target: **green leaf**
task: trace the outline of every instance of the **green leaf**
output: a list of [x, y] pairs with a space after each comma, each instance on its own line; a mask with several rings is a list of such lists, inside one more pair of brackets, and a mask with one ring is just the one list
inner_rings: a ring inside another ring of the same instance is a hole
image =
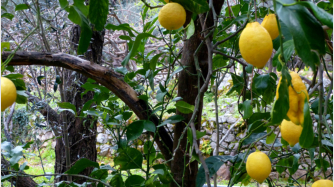
[[269, 84], [270, 84], [270, 78], [271, 78], [269, 74], [263, 74], [258, 76], [253, 79], [253, 85], [256, 90], [261, 93], [262, 93], [267, 89]]
[[[284, 58], [287, 62], [289, 60], [294, 52], [295, 47], [293, 41], [294, 40], [289, 40], [283, 43], [283, 48]], [[281, 65], [278, 59], [278, 58], [281, 53], [281, 47], [279, 47], [275, 54], [273, 58], [273, 66], [275, 67], [279, 65]]]
[[10, 42], [1, 42], [1, 52], [3, 52], [5, 50], [10, 50]]
[[150, 60], [150, 69], [153, 71], [155, 71], [156, 67], [156, 64], [159, 58], [163, 53], [160, 53], [156, 55]]
[[164, 173], [162, 176], [159, 172], [158, 175], [158, 176], [160, 180], [163, 184], [167, 184], [171, 183], [173, 179], [171, 178], [168, 170], [167, 169], [165, 164], [156, 164], [158, 165], [154, 165], [153, 168], [156, 170], [161, 170], [159, 169], [163, 170], [163, 174]]
[[194, 0], [188, 1], [178, 0], [174, 0], [172, 1], [181, 4], [185, 9], [190, 11], [191, 12], [195, 14], [200, 14], [209, 11], [209, 6], [206, 0]]
[[142, 123], [144, 123], [144, 128], [146, 131], [155, 132], [156, 130], [155, 124], [151, 121], [147, 120], [146, 120]]
[[113, 187], [123, 187], [125, 186], [123, 180], [122, 176], [121, 174], [118, 174], [114, 175], [110, 182], [110, 185]]
[[131, 48], [131, 49], [128, 54], [124, 59], [122, 62], [122, 65], [125, 66], [126, 66], [130, 59], [135, 56], [136, 52], [137, 52], [138, 48], [142, 42], [142, 40], [147, 38], [150, 37], [156, 38], [156, 37], [150, 34], [146, 33], [141, 33], [139, 34], [138, 34]]
[[243, 77], [239, 76], [235, 74], [231, 74], [232, 79], [233, 83], [233, 85], [231, 89], [225, 94], [228, 95], [229, 95], [235, 91], [237, 91], [238, 94], [240, 94], [242, 89], [243, 89], [244, 81]]
[[248, 100], [244, 101], [241, 105], [240, 103], [239, 106], [240, 110], [244, 112], [244, 114], [243, 118], [246, 119], [250, 118], [253, 113], [253, 107], [251, 101], [252, 100]]
[[95, 28], [99, 31], [103, 30], [105, 23], [106, 25], [107, 18], [109, 11], [109, 1], [107, 0], [93, 0], [95, 1], [90, 1], [89, 8], [89, 18], [91, 22], [91, 23], [95, 24]]
[[[284, 6], [280, 3], [277, 3], [277, 12], [278, 16], [285, 24], [289, 29], [293, 39], [296, 50], [299, 56], [306, 65], [314, 69], [316, 64], [320, 62], [319, 54], [321, 55], [325, 53], [325, 43], [324, 32], [320, 24], [306, 8], [300, 5], [288, 6]], [[283, 3], [289, 4], [294, 3], [294, 0], [282, 0]]]
[[312, 118], [311, 118], [309, 106], [307, 98], [305, 98], [304, 103], [304, 107], [303, 111], [304, 113], [304, 120], [303, 127], [301, 135], [299, 139], [299, 143], [302, 148], [310, 148], [313, 142], [314, 135], [313, 128]]
[[330, 163], [324, 159], [321, 158], [319, 159], [316, 159], [315, 162], [317, 167], [320, 168], [322, 167], [321, 164], [321, 160], [319, 160], [322, 159], [323, 162], [323, 171], [327, 171], [327, 168], [330, 167]]
[[289, 98], [288, 87], [291, 83], [291, 77], [285, 65], [282, 70], [282, 78], [280, 83], [279, 92], [279, 98], [275, 101], [271, 114], [271, 118], [272, 118], [271, 122], [274, 124], [282, 124], [280, 123], [284, 120], [283, 119], [287, 118], [287, 113], [289, 109]]
[[268, 133], [262, 132], [260, 133], [253, 133], [247, 138], [242, 142], [242, 145], [248, 145], [254, 142], [261, 137], [267, 134]]
[[224, 56], [218, 54], [214, 56], [212, 60], [213, 70], [215, 70], [215, 69], [223, 67], [227, 65], [228, 58], [227, 60]]
[[106, 169], [100, 169], [94, 168], [94, 169], [89, 176], [96, 179], [104, 179], [108, 177], [108, 170]]
[[128, 142], [132, 141], [132, 140], [136, 139], [142, 134], [144, 127], [144, 121], [142, 120], [137, 120], [139, 121], [135, 121], [128, 126], [127, 129], [126, 134]]
[[41, 85], [41, 80], [45, 78], [45, 76], [38, 76], [37, 79], [38, 84]]
[[24, 90], [17, 90], [17, 97], [15, 102], [19, 104], [26, 104], [27, 102], [27, 98], [29, 97], [25, 92]]
[[[81, 8], [81, 9], [76, 6], [71, 6], [69, 10], [69, 14], [68, 17], [73, 23], [78, 24], [81, 28], [81, 32], [79, 42], [78, 50], [78, 54], [82, 54], [86, 52], [90, 44], [91, 39], [92, 35], [92, 31], [89, 25], [88, 19], [87, 18], [81, 10], [85, 10], [85, 8]], [[80, 5], [81, 7], [81, 2]], [[80, 0], [76, 0], [78, 1]]]
[[189, 39], [195, 32], [195, 25], [193, 20], [192, 18], [189, 24], [188, 24], [186, 33], [187, 37], [186, 39]]
[[29, 9], [29, 6], [26, 4], [18, 4], [17, 6], [16, 4], [15, 11], [23, 10], [28, 9]]
[[153, 162], [156, 155], [156, 151], [151, 141], [146, 141], [144, 145], [144, 152], [146, 155], [146, 159], [148, 154], [149, 154], [149, 164], [151, 165]]
[[181, 121], [185, 120], [186, 119], [182, 116], [180, 115], [175, 115], [170, 117], [159, 125], [157, 126], [159, 127], [163, 126], [167, 124], [171, 124], [180, 122]]
[[[266, 142], [266, 144], [270, 144], [274, 143], [276, 136], [276, 134], [275, 133], [271, 133], [268, 137], [267, 135]], [[272, 129], [268, 127], [267, 129], [267, 133], [269, 133], [271, 130]]]
[[[231, 162], [235, 162], [235, 161], [238, 157], [238, 155], [233, 156], [227, 155], [223, 155], [225, 156], [212, 156], [206, 159], [205, 161], [209, 170], [209, 175], [210, 177], [214, 175], [220, 168], [223, 164], [229, 161]], [[206, 181], [206, 175], [203, 166], [201, 165], [198, 171], [196, 179], [196, 187], [203, 187]]]
[[313, 14], [319, 21], [325, 25], [326, 25], [331, 28], [333, 28], [333, 15], [330, 14], [321, 8], [320, 8], [313, 3], [308, 1], [299, 1], [301, 2], [297, 2], [297, 4], [304, 6], [309, 9], [312, 10]]
[[85, 6], [85, 0], [76, 0], [72, 1], [74, 2], [73, 6], [74, 6], [81, 11], [84, 15], [86, 17], [88, 16], [89, 10], [87, 6]]
[[60, 7], [63, 9], [65, 9], [69, 4], [67, 0], [59, 0]]
[[65, 172], [65, 174], [77, 174], [79, 173], [88, 167], [92, 167], [99, 168], [99, 164], [96, 162], [94, 162], [86, 158], [82, 158], [76, 162], [70, 169]]
[[127, 187], [140, 186], [143, 184], [144, 184], [145, 180], [142, 176], [136, 175], [131, 175], [130, 178], [129, 176], [125, 182], [125, 186]]
[[109, 30], [113, 30], [115, 31], [119, 30], [123, 30], [128, 32], [130, 37], [135, 37], [135, 36], [132, 31], [133, 31], [133, 30], [130, 25], [126, 23], [124, 24], [119, 25], [115, 25], [108, 23], [110, 24], [107, 24], [105, 28]]
[[65, 110], [69, 111], [75, 115], [76, 113], [76, 107], [72, 104], [68, 102], [65, 102], [61, 103], [59, 102], [57, 103], [59, 107]]
[[0, 16], [3, 18], [6, 18], [12, 21], [12, 20], [14, 17], [14, 15], [9, 13], [4, 13]]
[[143, 156], [142, 156], [141, 152], [134, 148], [132, 148], [128, 147], [128, 148], [120, 152], [118, 156], [114, 159], [114, 164], [116, 165], [120, 165], [120, 168], [118, 169], [122, 170], [137, 169], [142, 167]]
[[[279, 174], [280, 172], [280, 174], [286, 170], [286, 167], [285, 169], [286, 165], [285, 160], [287, 159], [280, 159], [276, 165], [276, 169]], [[285, 167], [283, 167], [284, 165]]]
[[194, 106], [189, 104], [184, 101], [178, 101], [175, 105], [178, 111], [185, 114], [189, 114], [193, 112], [194, 110]]
[[7, 180], [9, 181], [9, 179], [13, 178], [11, 177], [18, 175], [16, 174], [15, 174], [11, 173], [13, 174], [9, 174], [7, 175], [1, 176], [1, 182], [3, 182]]

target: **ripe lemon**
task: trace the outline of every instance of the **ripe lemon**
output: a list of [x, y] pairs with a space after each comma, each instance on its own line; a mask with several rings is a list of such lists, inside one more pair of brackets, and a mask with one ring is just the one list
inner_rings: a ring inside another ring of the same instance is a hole
[[286, 140], [292, 148], [296, 143], [300, 142], [299, 141], [299, 138], [302, 132], [303, 127], [301, 125], [297, 125], [292, 122], [293, 121], [288, 121], [284, 119], [281, 124], [280, 127], [281, 134], [284, 140]]
[[7, 78], [5, 77], [1, 77], [1, 111], [3, 111], [10, 106], [16, 101], [17, 94], [16, 92], [16, 88], [13, 82]]
[[185, 10], [180, 4], [171, 2], [173, 3], [169, 3], [163, 6], [160, 11], [158, 17], [158, 19], [161, 25], [168, 30], [176, 30], [183, 26], [186, 20], [186, 12]]
[[244, 60], [248, 63], [260, 69], [262, 69], [270, 58], [272, 54], [273, 49], [273, 45], [272, 40], [268, 31], [257, 22], [252, 22], [254, 23], [248, 23], [245, 28], [242, 32], [240, 36], [239, 43], [240, 52]]
[[263, 26], [269, 33], [273, 41], [277, 36], [278, 38], [279, 32], [276, 19], [276, 15], [274, 14], [268, 14], [270, 15], [266, 15], [262, 23], [261, 22], [261, 26]]
[[[297, 125], [303, 125], [304, 120], [304, 116], [303, 112], [304, 104], [305, 97], [307, 97], [307, 100], [309, 100], [309, 96], [305, 85], [299, 75], [295, 72], [291, 71], [290, 73], [291, 77], [291, 81], [293, 88], [289, 85], [289, 109], [287, 115], [290, 120]], [[281, 81], [280, 77], [279, 83], [276, 90], [276, 96], [277, 100], [279, 98], [279, 94], [278, 92]]]
[[260, 183], [261, 183], [268, 177], [271, 172], [271, 162], [268, 156], [264, 153], [260, 151], [257, 151], [250, 154], [247, 159], [246, 165], [246, 169], [249, 176], [254, 179]]
[[326, 180], [322, 179], [320, 180], [319, 180], [314, 183], [313, 183], [312, 187], [333, 187], [333, 182], [330, 180]]

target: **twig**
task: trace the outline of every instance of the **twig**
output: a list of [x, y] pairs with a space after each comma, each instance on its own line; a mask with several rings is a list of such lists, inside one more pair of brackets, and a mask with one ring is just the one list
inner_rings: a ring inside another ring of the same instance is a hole
[[309, 95], [311, 95], [314, 91], [318, 89], [317, 87], [322, 84], [322, 82], [320, 79], [319, 82], [312, 88], [313, 89], [309, 91]]
[[150, 6], [145, 0], [141, 0], [145, 5], [146, 6], [151, 9], [159, 8], [164, 7], [162, 5], [154, 6]]
[[219, 45], [227, 41], [236, 35], [242, 30], [243, 30], [247, 23], [248, 23], [248, 18], [243, 25], [239, 27], [239, 28], [236, 32], [222, 40], [222, 41], [217, 42], [213, 47], [213, 49], [216, 49], [218, 45]]
[[213, 53], [219, 54], [226, 57], [234, 60], [241, 64], [241, 65], [246, 66], [248, 65], [244, 62], [243, 62], [236, 58], [232, 56], [227, 55], [219, 51], [215, 50], [213, 50]]

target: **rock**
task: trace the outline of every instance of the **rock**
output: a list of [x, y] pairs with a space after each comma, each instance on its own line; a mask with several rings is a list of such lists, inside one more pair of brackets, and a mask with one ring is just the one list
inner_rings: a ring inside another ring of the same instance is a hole
[[233, 134], [229, 134], [225, 140], [225, 142], [233, 142], [235, 140], [235, 136]]
[[228, 143], [224, 142], [223, 141], [220, 145], [220, 147], [225, 148], [226, 148], [230, 145]]
[[206, 135], [202, 137], [203, 139], [208, 140], [210, 139], [210, 136]]
[[108, 140], [112, 140], [114, 138], [110, 135], [108, 135]]
[[210, 145], [212, 148], [213, 149], [215, 149], [216, 145], [216, 143], [215, 142], [211, 142]]
[[229, 180], [231, 176], [230, 172], [230, 168], [225, 164], [223, 164], [219, 169], [216, 174], [217, 174], [217, 176], [221, 177], [222, 180]]
[[230, 153], [230, 151], [226, 150], [224, 153], [224, 155], [229, 155]]
[[48, 144], [48, 142], [44, 142], [40, 147], [41, 148], [46, 148]]
[[237, 119], [231, 116], [231, 118], [230, 116], [227, 120], [227, 123], [232, 124], [234, 124], [237, 120]]
[[100, 133], [104, 132], [103, 131], [103, 127], [102, 126], [98, 126], [97, 128], [97, 132]]
[[215, 133], [217, 132], [213, 133], [211, 137], [211, 141], [216, 142], [217, 140], [217, 133]]
[[224, 100], [223, 101], [228, 104], [230, 104], [234, 101], [232, 99], [228, 98], [224, 98]]
[[100, 150], [99, 155], [103, 156], [107, 156], [109, 152], [109, 150], [111, 146], [105, 144], [100, 146]]
[[108, 135], [106, 134], [100, 133], [99, 135], [98, 133], [97, 140], [96, 138], [97, 143], [101, 143], [102, 144], [107, 143], [108, 139]]
[[46, 132], [44, 136], [45, 136], [45, 140], [50, 139], [54, 137], [52, 132], [51, 131], [47, 131], [49, 132]]
[[53, 141], [51, 144], [52, 148], [55, 149], [56, 145], [56, 141]]

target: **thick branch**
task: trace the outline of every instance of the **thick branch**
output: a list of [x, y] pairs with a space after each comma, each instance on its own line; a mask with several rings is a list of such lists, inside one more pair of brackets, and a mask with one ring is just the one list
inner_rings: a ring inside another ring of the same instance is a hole
[[[72, 55], [61, 53], [54, 53], [28, 52], [17, 52], [14, 56], [9, 65], [36, 65], [53, 66], [62, 67], [81, 73], [86, 76], [96, 81], [110, 90], [116, 95], [131, 108], [136, 115], [141, 119], [149, 119], [157, 125], [158, 125], [159, 121], [155, 115], [151, 115], [152, 111], [145, 101], [138, 99], [138, 95], [131, 86], [130, 86], [123, 80], [123, 76], [107, 68]], [[171, 154], [173, 146], [173, 142], [169, 135], [164, 127], [161, 127], [158, 129], [161, 139], [160, 141], [158, 137], [154, 140], [158, 144], [159, 148], [167, 160], [173, 156]], [[2, 55], [2, 60], [5, 61], [10, 53], [5, 51]]]

